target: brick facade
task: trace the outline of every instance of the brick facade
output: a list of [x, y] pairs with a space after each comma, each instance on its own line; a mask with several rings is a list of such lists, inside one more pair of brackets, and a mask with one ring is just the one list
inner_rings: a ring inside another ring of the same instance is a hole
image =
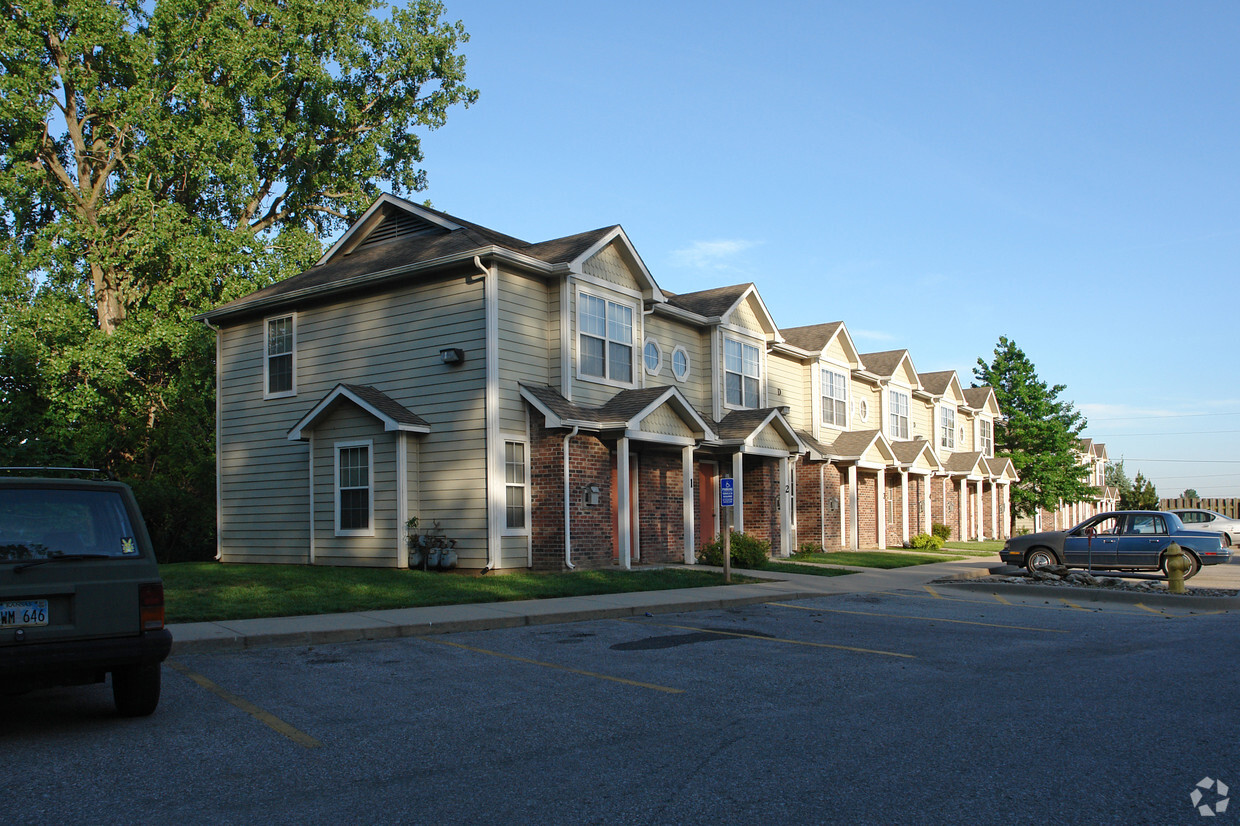
[[780, 546], [779, 477], [778, 460], [746, 455], [744, 460], [743, 495], [745, 533], [770, 543], [772, 555], [778, 555]]
[[[610, 566], [613, 560], [615, 522], [611, 511], [611, 454], [607, 445], [591, 435], [580, 434], [570, 439], [570, 515], [573, 566], [580, 568], [596, 568]], [[530, 484], [533, 569], [539, 570], [564, 570], [563, 465], [564, 431], [549, 431], [542, 425], [540, 416], [531, 416]], [[595, 505], [586, 504], [586, 485], [598, 484], [600, 491], [599, 502]]]
[[684, 562], [683, 464], [680, 452], [646, 450], [640, 454], [637, 467], [640, 559], [644, 563]]

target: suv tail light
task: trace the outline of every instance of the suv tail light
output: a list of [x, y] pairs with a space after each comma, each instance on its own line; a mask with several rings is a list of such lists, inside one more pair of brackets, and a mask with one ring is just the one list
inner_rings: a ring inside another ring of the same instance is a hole
[[165, 612], [164, 607], [164, 591], [162, 582], [140, 584], [139, 590], [139, 599], [141, 626], [143, 630], [157, 630], [164, 627]]

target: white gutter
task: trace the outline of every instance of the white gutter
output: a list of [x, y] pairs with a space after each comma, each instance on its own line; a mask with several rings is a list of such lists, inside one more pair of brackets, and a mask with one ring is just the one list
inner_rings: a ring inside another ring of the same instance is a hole
[[569, 451], [570, 439], [579, 433], [579, 427], [575, 425], [571, 431], [564, 438], [563, 462], [564, 486], [564, 543], [565, 565], [569, 570], [573, 570], [574, 566], [571, 561], [570, 490], [570, 470]]

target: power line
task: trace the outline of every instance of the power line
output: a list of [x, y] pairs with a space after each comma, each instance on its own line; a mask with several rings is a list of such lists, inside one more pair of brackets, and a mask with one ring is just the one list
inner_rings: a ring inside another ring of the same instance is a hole
[[1124, 456], [1121, 461], [1145, 462], [1194, 463], [1192, 464], [1206, 463], [1215, 463], [1240, 464], [1240, 459], [1230, 460], [1212, 460], [1190, 459], [1162, 459], [1146, 458], [1128, 457]]
[[1235, 412], [1219, 413], [1195, 413], [1154, 415], [1123, 417], [1089, 418], [1090, 422], [1102, 422], [1125, 421], [1157, 419], [1171, 419], [1197, 417], [1232, 416], [1240, 416], [1240, 410]]
[[1118, 438], [1142, 436], [1159, 436], [1182, 435], [1201, 435], [1235, 433], [1240, 433], [1240, 430], [1218, 430], [1216, 431], [1188, 431], [1174, 432], [1152, 433], [1126, 433], [1094, 434], [1090, 438]]

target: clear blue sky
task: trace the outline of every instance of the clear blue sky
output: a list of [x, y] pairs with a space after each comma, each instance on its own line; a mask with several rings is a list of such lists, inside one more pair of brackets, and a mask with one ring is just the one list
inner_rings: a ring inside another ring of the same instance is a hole
[[1085, 434], [1103, 442], [1133, 477], [1141, 470], [1165, 497], [1194, 486], [1202, 496], [1240, 496], [1240, 385], [1236, 343], [1240, 314], [1240, 3], [1222, 2], [1142, 3], [629, 2], [625, 3], [447, 0], [448, 17], [466, 23], [469, 82], [481, 90], [480, 101], [424, 140], [430, 200], [441, 209], [532, 242], [621, 223], [660, 284], [676, 293], [753, 280], [781, 327], [844, 320], [863, 352], [908, 347], [919, 372], [956, 368], [967, 387], [978, 356], [989, 359], [1000, 334], [1012, 339], [1091, 421]]

